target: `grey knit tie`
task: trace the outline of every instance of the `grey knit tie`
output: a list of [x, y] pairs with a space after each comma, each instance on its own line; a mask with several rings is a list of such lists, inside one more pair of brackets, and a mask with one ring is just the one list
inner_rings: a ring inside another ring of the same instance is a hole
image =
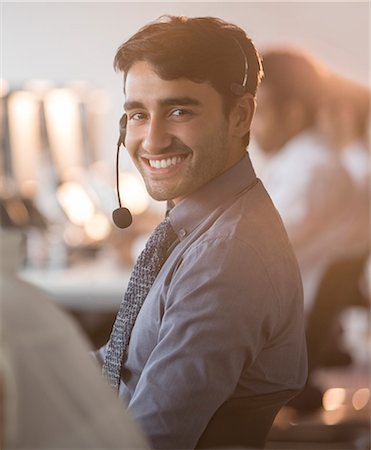
[[167, 257], [167, 253], [170, 246], [175, 239], [176, 235], [171, 225], [169, 218], [167, 218], [157, 226], [149, 238], [144, 249], [140, 255], [135, 265], [128, 284], [126, 292], [120, 306], [110, 337], [103, 366], [103, 373], [113, 388], [119, 389], [121, 368], [124, 358], [126, 358], [128, 346], [132, 330], [140, 310], [150, 289]]

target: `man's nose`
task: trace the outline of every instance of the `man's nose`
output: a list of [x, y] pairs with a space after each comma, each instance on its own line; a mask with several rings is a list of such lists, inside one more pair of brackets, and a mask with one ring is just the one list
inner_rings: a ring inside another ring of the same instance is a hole
[[165, 148], [169, 147], [171, 145], [172, 137], [170, 133], [167, 125], [165, 121], [160, 118], [151, 118], [148, 122], [147, 126], [145, 130], [145, 134], [142, 142], [142, 146], [144, 150], [152, 154], [159, 153]]

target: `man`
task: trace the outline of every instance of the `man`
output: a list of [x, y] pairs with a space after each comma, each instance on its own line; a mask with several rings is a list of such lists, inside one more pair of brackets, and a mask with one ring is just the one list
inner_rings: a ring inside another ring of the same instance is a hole
[[[174, 204], [168, 216], [175, 238], [164, 263], [145, 299], [132, 330], [128, 347], [123, 353], [119, 395], [128, 402], [131, 414], [140, 422], [153, 447], [175, 449], [226, 446], [262, 447], [274, 418], [280, 407], [303, 386], [306, 376], [306, 354], [303, 330], [301, 279], [295, 259], [280, 219], [264, 188], [255, 175], [246, 150], [255, 104], [255, 94], [262, 74], [260, 59], [252, 42], [240, 28], [214, 18], [166, 17], [143, 28], [119, 48], [115, 58], [115, 67], [124, 73], [125, 109], [128, 118], [125, 145], [144, 180], [151, 196], [157, 200], [166, 200]], [[109, 378], [117, 361], [116, 344], [127, 330], [116, 332], [127, 318], [121, 309], [109, 342], [99, 353]], [[139, 284], [148, 274], [144, 271], [142, 276], [133, 276]], [[127, 290], [134, 290], [135, 279]]]
[[348, 234], [349, 221], [353, 221], [352, 212], [355, 193], [350, 179], [336, 154], [324, 144], [316, 128], [316, 122], [324, 91], [325, 70], [311, 56], [292, 49], [275, 49], [263, 55], [265, 76], [259, 91], [257, 108], [252, 131], [258, 148], [254, 149], [252, 156], [258, 174], [268, 191], [282, 218], [297, 257], [303, 279], [305, 311], [311, 309], [321, 277], [328, 266], [349, 244]]

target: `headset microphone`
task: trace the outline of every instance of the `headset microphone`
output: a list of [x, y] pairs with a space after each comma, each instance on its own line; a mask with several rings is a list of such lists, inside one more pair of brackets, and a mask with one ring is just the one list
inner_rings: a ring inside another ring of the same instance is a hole
[[129, 210], [121, 205], [121, 199], [119, 189], [119, 158], [120, 148], [121, 144], [125, 145], [126, 130], [127, 120], [127, 116], [125, 113], [121, 118], [119, 123], [120, 129], [120, 135], [117, 143], [116, 164], [116, 189], [119, 207], [113, 211], [112, 216], [113, 221], [116, 226], [123, 229], [129, 227], [132, 222], [132, 215]]

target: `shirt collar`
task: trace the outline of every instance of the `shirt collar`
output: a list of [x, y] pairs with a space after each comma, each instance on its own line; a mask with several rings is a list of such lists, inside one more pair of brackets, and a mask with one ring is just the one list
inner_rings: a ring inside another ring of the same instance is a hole
[[232, 201], [234, 197], [256, 182], [256, 175], [250, 160], [248, 153], [236, 164], [191, 194], [173, 208], [169, 213], [169, 217], [174, 230], [177, 234], [180, 240], [193, 231], [195, 227], [213, 212], [217, 208], [224, 204]]

